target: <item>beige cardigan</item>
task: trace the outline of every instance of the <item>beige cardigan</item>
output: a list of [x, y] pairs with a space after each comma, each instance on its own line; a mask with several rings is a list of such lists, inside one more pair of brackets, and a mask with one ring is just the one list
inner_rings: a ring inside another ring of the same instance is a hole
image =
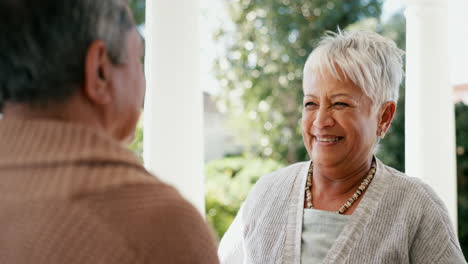
[[55, 121], [25, 121], [0, 119], [0, 263], [11, 264], [45, 264], [124, 263], [128, 264], [155, 263], [218, 263], [214, 239], [199, 213], [172, 188], [148, 173], [132, 153], [106, 135], [87, 127]]
[[[339, 237], [328, 253], [323, 263], [327, 264], [360, 263], [372, 263], [387, 264], [401, 263], [426, 264], [430, 263], [445, 264], [457, 264], [466, 263], [444, 205], [430, 187], [416, 178], [409, 177], [377, 161], [377, 169], [376, 174], [366, 193]], [[310, 162], [301, 162], [277, 171], [261, 178], [251, 191], [236, 218], [222, 239], [218, 252], [222, 264], [257, 263], [300, 263], [304, 192], [307, 172]]]

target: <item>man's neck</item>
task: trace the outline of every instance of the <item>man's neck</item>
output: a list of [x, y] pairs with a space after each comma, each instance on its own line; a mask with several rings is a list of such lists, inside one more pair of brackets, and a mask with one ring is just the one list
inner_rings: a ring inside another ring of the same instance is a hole
[[37, 106], [32, 106], [25, 104], [11, 103], [7, 103], [3, 110], [3, 117], [6, 119], [22, 119], [26, 120], [37, 119], [60, 120], [66, 120], [63, 112], [59, 111], [51, 111], [50, 109], [44, 108]]
[[98, 117], [100, 115], [90, 112], [92, 110], [84, 106], [76, 105], [72, 103], [52, 105], [47, 106], [31, 105], [24, 103], [5, 103], [3, 110], [3, 119], [40, 120], [53, 120], [67, 122], [72, 122], [81, 124], [99, 129], [103, 129], [104, 128]]

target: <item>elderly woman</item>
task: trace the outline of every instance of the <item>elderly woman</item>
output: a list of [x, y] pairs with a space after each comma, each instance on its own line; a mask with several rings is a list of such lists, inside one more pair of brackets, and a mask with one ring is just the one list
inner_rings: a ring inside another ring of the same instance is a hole
[[302, 123], [303, 141], [312, 161], [295, 164], [262, 177], [254, 187], [221, 242], [219, 252], [222, 263], [410, 263], [466, 263], [444, 205], [431, 188], [416, 178], [412, 178], [383, 164], [373, 155], [379, 140], [383, 139], [390, 126], [395, 114], [399, 88], [402, 78], [402, 51], [397, 48], [394, 42], [374, 33], [362, 32], [339, 33], [326, 35], [309, 57], [304, 68], [303, 90], [304, 94]]

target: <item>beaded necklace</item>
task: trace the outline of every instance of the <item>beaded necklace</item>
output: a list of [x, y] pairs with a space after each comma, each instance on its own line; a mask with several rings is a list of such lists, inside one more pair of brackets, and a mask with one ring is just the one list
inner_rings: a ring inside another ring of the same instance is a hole
[[[365, 178], [361, 183], [357, 190], [347, 201], [337, 212], [339, 214], [344, 214], [360, 196], [366, 189], [372, 180], [375, 174], [376, 170], [376, 163], [375, 159], [372, 159], [371, 167]], [[309, 209], [313, 208], [311, 191], [312, 191], [313, 164], [313, 162], [311, 162], [308, 173], [305, 193], [306, 197], [306, 207]]]

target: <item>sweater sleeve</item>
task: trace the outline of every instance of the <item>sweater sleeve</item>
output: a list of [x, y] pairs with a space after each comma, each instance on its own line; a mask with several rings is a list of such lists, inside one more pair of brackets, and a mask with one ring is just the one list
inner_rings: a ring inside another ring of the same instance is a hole
[[441, 255], [439, 260], [435, 261], [434, 262], [434, 263], [443, 264], [459, 264], [457, 263], [463, 264], [467, 263], [464, 257], [462, 252], [458, 246], [457, 242], [453, 243], [453, 242], [448, 244], [446, 249], [445, 249]]
[[411, 263], [421, 264], [432, 263], [437, 263], [466, 264], [465, 260], [451, 221], [449, 217], [448, 212], [444, 204], [432, 189], [428, 186], [424, 184], [422, 185], [427, 195], [422, 210], [424, 213], [420, 219], [418, 227], [410, 249], [410, 255]]
[[243, 224], [242, 217], [243, 205], [232, 223], [224, 235], [220, 243], [218, 250], [218, 254], [220, 258], [220, 262], [223, 264], [239, 264], [244, 263], [244, 257], [243, 232]]
[[427, 227], [426, 234], [418, 236], [411, 247], [410, 255], [411, 263], [418, 264], [427, 264], [431, 263], [438, 264], [465, 264], [466, 262], [462, 252], [459, 246], [458, 242], [439, 233], [440, 229], [435, 225], [431, 231], [431, 227]]

